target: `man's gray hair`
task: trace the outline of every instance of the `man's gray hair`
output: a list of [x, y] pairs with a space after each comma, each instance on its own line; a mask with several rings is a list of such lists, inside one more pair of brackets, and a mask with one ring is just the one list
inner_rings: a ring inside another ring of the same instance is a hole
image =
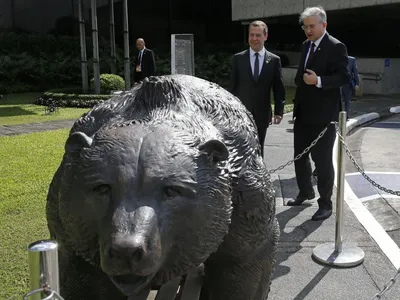
[[327, 22], [327, 16], [325, 10], [320, 6], [316, 6], [318, 7], [309, 7], [307, 8], [300, 14], [299, 21], [300, 24], [303, 24], [304, 19], [310, 17], [314, 16], [318, 16], [320, 20], [321, 23]]

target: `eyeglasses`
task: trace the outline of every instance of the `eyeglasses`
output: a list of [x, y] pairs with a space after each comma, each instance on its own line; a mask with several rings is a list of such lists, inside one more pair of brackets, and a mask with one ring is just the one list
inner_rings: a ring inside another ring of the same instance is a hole
[[302, 30], [306, 30], [310, 29], [312, 30], [314, 29], [319, 25], [323, 23], [319, 23], [317, 24], [313, 24], [306, 26], [305, 25], [301, 26]]

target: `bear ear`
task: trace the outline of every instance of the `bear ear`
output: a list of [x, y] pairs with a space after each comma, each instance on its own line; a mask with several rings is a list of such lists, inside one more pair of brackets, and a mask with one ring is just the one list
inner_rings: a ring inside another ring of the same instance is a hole
[[214, 162], [218, 162], [227, 160], [229, 156], [229, 152], [225, 144], [218, 140], [210, 140], [199, 146], [199, 150], [204, 152], [210, 157], [211, 157]]
[[92, 144], [92, 138], [91, 138], [84, 133], [77, 131], [79, 132], [75, 132], [70, 135], [66, 142], [65, 148], [66, 152], [73, 153], [79, 152], [84, 148], [90, 148]]

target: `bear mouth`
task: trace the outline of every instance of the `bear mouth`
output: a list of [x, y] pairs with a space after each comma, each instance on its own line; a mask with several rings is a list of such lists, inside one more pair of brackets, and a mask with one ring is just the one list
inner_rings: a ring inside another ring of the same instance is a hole
[[123, 294], [127, 296], [131, 296], [138, 295], [145, 292], [146, 291], [150, 292], [150, 288], [149, 283], [152, 277], [153, 276], [146, 276], [126, 275], [122, 275], [118, 276], [109, 276], [112, 281]]

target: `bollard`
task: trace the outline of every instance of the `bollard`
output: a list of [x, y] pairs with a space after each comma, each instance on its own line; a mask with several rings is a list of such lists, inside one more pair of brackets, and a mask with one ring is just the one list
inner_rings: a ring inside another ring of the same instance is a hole
[[[314, 248], [313, 252], [313, 256], [318, 262], [329, 265], [333, 265], [339, 267], [352, 267], [361, 264], [364, 260], [365, 255], [363, 250], [356, 246], [347, 244], [343, 244], [342, 238], [343, 226], [343, 212], [345, 169], [345, 152], [343, 144], [339, 138], [337, 138], [337, 186], [336, 209], [335, 243], [328, 243], [320, 245]], [[346, 111], [341, 111], [339, 115], [339, 132], [343, 139], [343, 143], [345, 141], [347, 133], [346, 122]]]
[[[345, 153], [344, 148], [342, 144], [338, 138], [337, 153], [337, 188], [336, 207], [335, 246], [335, 252], [339, 253], [342, 252], [342, 243], [343, 221], [343, 209], [344, 191], [345, 169]], [[339, 117], [339, 131], [341, 136], [345, 139], [347, 134], [346, 125], [346, 118], [347, 120], [346, 112], [340, 112]]]
[[[30, 282], [31, 292], [25, 297], [29, 296], [31, 300], [53, 299], [54, 293], [59, 293], [59, 283], [58, 260], [58, 242], [51, 240], [42, 240], [30, 244], [28, 248], [28, 257], [30, 272]], [[50, 289], [50, 293], [45, 291], [35, 292], [41, 289]]]

